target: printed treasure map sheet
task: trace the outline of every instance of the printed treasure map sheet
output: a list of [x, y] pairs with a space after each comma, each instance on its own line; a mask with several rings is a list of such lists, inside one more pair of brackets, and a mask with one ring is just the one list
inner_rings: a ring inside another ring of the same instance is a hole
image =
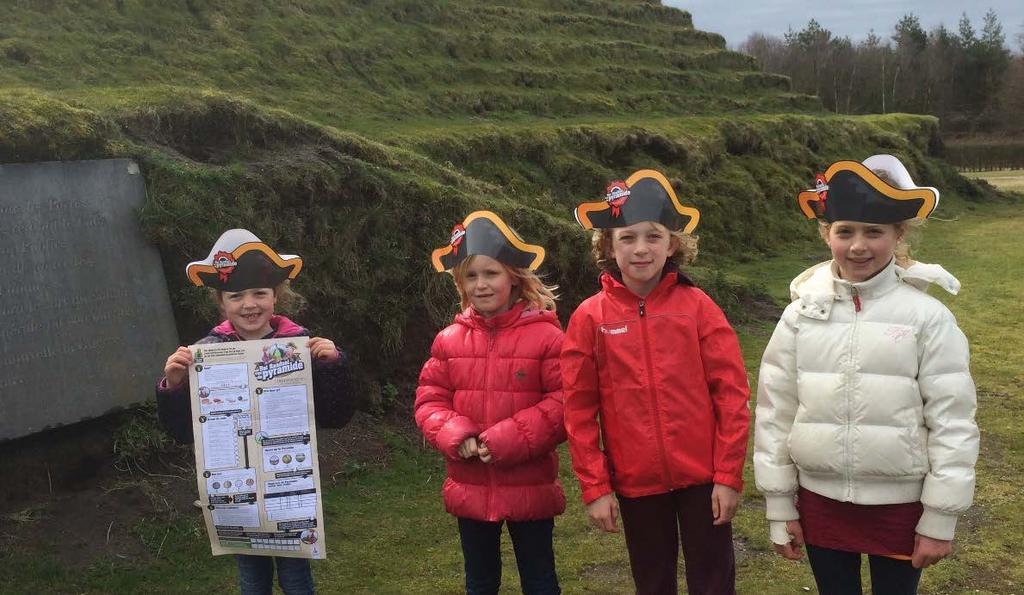
[[191, 345], [194, 363], [189, 372], [198, 487], [213, 554], [248, 554], [323, 559], [326, 555], [314, 415], [311, 360], [306, 337], [286, 337], [267, 340]]

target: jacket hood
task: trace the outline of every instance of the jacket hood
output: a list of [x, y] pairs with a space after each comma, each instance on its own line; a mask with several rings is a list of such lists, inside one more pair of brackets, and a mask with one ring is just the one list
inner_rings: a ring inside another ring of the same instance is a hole
[[[270, 325], [274, 331], [272, 336], [280, 336], [284, 337], [293, 336], [299, 336], [308, 334], [308, 330], [284, 316], [278, 315], [271, 316]], [[213, 328], [210, 334], [227, 337], [237, 334], [229, 320], [225, 320]]]
[[909, 267], [904, 269], [897, 266], [897, 273], [903, 281], [925, 292], [930, 284], [934, 284], [940, 287], [952, 295], [957, 295], [961, 287], [959, 280], [940, 265], [916, 262]]
[[[959, 280], [940, 265], [916, 262], [907, 268], [903, 268], [890, 261], [890, 266], [898, 279], [923, 292], [933, 283], [953, 295], [957, 295], [961, 287]], [[834, 259], [814, 265], [805, 270], [792, 280], [790, 287], [790, 299], [807, 298], [810, 294], [821, 293], [835, 295], [835, 282], [847, 283], [836, 277], [833, 272]], [[858, 286], [871, 282], [874, 278], [863, 283], [853, 284]], [[884, 269], [878, 276], [886, 274]]]
[[839, 278], [835, 272], [835, 261], [831, 260], [814, 265], [801, 273], [790, 283], [790, 296], [793, 301], [800, 299], [803, 303], [802, 314], [816, 318], [827, 319], [833, 302], [838, 299], [849, 298], [854, 292], [867, 297], [887, 292], [904, 283], [924, 293], [933, 282], [955, 296], [961, 286], [959, 281], [938, 264], [914, 263], [908, 270], [896, 265], [895, 260], [891, 260], [886, 268], [870, 279], [862, 282], [852, 283]]
[[488, 330], [513, 327], [536, 323], [547, 323], [552, 324], [561, 329], [561, 325], [554, 311], [540, 310], [529, 307], [525, 301], [520, 300], [506, 312], [487, 319], [470, 306], [455, 316], [454, 322], [474, 329]]

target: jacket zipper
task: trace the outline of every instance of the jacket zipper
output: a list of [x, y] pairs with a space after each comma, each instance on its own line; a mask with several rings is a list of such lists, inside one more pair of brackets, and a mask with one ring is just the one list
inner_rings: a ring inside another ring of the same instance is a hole
[[[489, 425], [491, 421], [489, 407], [492, 395], [492, 356], [497, 329], [488, 329], [488, 341], [485, 371], [486, 376], [484, 402], [484, 423]], [[484, 463], [487, 470], [488, 484], [488, 492], [485, 513], [489, 520], [493, 505], [493, 500], [495, 488], [493, 466], [488, 463]], [[479, 436], [477, 438], [479, 447]]]
[[852, 501], [853, 496], [852, 465], [853, 456], [851, 451], [852, 413], [852, 384], [854, 379], [855, 351], [859, 318], [858, 314], [861, 310], [860, 297], [857, 288], [851, 286], [854, 306], [854, 319], [849, 342], [849, 357], [846, 384], [846, 414], [845, 455], [846, 462], [845, 467], [847, 501]]
[[647, 333], [645, 299], [640, 299], [638, 306], [641, 328], [642, 339], [648, 382], [648, 390], [652, 405], [656, 436], [660, 458], [663, 468], [664, 480], [667, 487], [673, 486], [665, 451], [664, 442], [660, 417], [660, 407], [656, 390], [654, 386], [653, 367]]

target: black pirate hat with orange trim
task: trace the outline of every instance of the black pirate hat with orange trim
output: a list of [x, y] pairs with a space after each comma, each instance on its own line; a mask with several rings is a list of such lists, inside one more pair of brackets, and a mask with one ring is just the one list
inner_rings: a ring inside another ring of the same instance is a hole
[[823, 173], [816, 176], [815, 188], [798, 193], [798, 202], [802, 211], [810, 219], [819, 218], [827, 222], [848, 221], [881, 224], [896, 223], [910, 219], [923, 219], [929, 216], [938, 205], [939, 193], [936, 188], [917, 186], [902, 163], [893, 155], [874, 155], [861, 163], [854, 161], [840, 161], [833, 164]]
[[295, 255], [279, 254], [246, 229], [232, 229], [225, 232], [218, 238], [206, 259], [189, 263], [186, 268], [186, 274], [194, 285], [209, 287], [224, 291], [241, 291], [254, 288], [272, 288], [286, 280], [295, 278], [303, 267], [302, 259]]
[[625, 180], [616, 180], [607, 185], [605, 199], [601, 201], [581, 203], [573, 212], [577, 221], [584, 229], [620, 228], [646, 221], [658, 222], [670, 229], [679, 229], [682, 216], [688, 217], [688, 221], [683, 231], [690, 234], [699, 222], [700, 214], [696, 208], [682, 205], [673, 188], [663, 174], [654, 170], [639, 170]]
[[545, 258], [545, 248], [526, 243], [494, 213], [489, 211], [475, 211], [467, 216], [462, 223], [454, 225], [448, 245], [434, 250], [431, 257], [434, 268], [439, 272], [450, 270], [469, 257], [477, 255], [485, 255], [512, 267], [536, 270]]

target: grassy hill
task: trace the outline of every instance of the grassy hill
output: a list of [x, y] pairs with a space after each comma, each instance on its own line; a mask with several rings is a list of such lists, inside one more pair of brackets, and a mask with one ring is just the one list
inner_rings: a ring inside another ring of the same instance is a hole
[[164, 94], [161, 85], [217, 89], [341, 128], [363, 130], [421, 118], [435, 118], [610, 115], [664, 113], [693, 114], [743, 110], [820, 109], [814, 100], [789, 94], [787, 78], [757, 72], [750, 57], [726, 50], [722, 36], [693, 29], [689, 14], [649, 2], [625, 1], [562, 2], [412, 1], [352, 2], [305, 1], [293, 2], [165, 2], [124, 0], [114, 3], [80, 2], [19, 3], [0, 24], [0, 53], [6, 57], [0, 83], [57, 91], [93, 107], [113, 107]]
[[[308, 269], [297, 285], [312, 305], [302, 320], [353, 349], [370, 392], [415, 370], [433, 332], [450, 318], [455, 295], [447, 278], [430, 272], [427, 256], [469, 210], [489, 207], [510, 220], [527, 238], [544, 242], [551, 256], [544, 269], [562, 285], [564, 315], [597, 286], [583, 236], [569, 212], [578, 201], [597, 196], [606, 181], [642, 167], [660, 168], [674, 181], [684, 200], [701, 208], [702, 266], [747, 260], [811, 238], [810, 226], [797, 214], [792, 198], [829, 161], [887, 151], [902, 155], [920, 182], [943, 188], [945, 206], [992, 196], [991, 188], [962, 179], [937, 158], [941, 149], [935, 118], [905, 115], [847, 118], [825, 114], [815, 98], [792, 94], [786, 78], [760, 72], [749, 57], [725, 49], [722, 36], [693, 29], [690, 14], [646, 0], [571, 0], [499, 2], [481, 0], [361, 1], [299, 0], [284, 2], [118, 0], [110, 3], [81, 0], [6, 3], [0, 10], [0, 162], [131, 156], [141, 161], [150, 198], [141, 216], [147, 231], [162, 251], [182, 338], [190, 341], [208, 328], [212, 313], [203, 293], [186, 286], [183, 264], [203, 255], [221, 229], [246, 226], [275, 246], [305, 255]], [[719, 298], [751, 292], [700, 266], [694, 271]], [[733, 300], [732, 316], [742, 318], [741, 300]]]
[[[298, 319], [350, 349], [375, 407], [410, 401], [409, 381], [424, 359], [429, 339], [449, 319], [456, 299], [449, 279], [429, 269], [428, 252], [446, 241], [452, 225], [473, 208], [495, 209], [529, 239], [548, 246], [548, 277], [561, 285], [563, 318], [597, 286], [584, 235], [571, 218], [573, 205], [598, 196], [607, 181], [645, 166], [663, 170], [687, 203], [701, 208], [701, 256], [692, 272], [739, 323], [751, 374], [774, 320], [756, 320], [766, 295], [783, 296], [787, 279], [824, 251], [795, 206], [794, 196], [830, 161], [891, 151], [904, 159], [918, 182], [942, 189], [941, 217], [926, 234], [924, 258], [947, 264], [966, 281], [955, 310], [972, 341], [985, 429], [977, 505], [963, 522], [957, 557], [925, 573], [928, 592], [1009, 592], [1021, 582], [1019, 535], [1021, 461], [1019, 378], [1010, 352], [1018, 282], [1005, 272], [1019, 269], [1013, 243], [1021, 229], [1012, 207], [975, 208], [997, 197], [989, 185], [961, 178], [943, 160], [937, 119], [908, 115], [845, 117], [827, 114], [814, 97], [793, 94], [786, 78], [760, 72], [748, 57], [727, 50], [720, 35], [694, 30], [689, 14], [648, 0], [280, 0], [275, 2], [230, 0], [21, 0], [0, 3], [0, 163], [132, 156], [144, 169], [149, 199], [139, 218], [162, 254], [182, 340], [190, 342], [208, 329], [214, 315], [204, 293], [188, 286], [182, 272], [226, 227], [247, 226], [274, 246], [304, 255], [308, 267], [296, 284], [311, 305]], [[18, 479], [0, 493], [0, 558], [19, 570], [6, 590], [97, 592], [224, 590], [236, 588], [231, 560], [212, 559], [192, 505], [195, 487], [188, 449], [173, 450], [142, 410], [123, 414], [128, 423], [106, 418], [19, 442], [0, 470]], [[418, 451], [418, 440], [363, 414], [349, 428], [324, 434], [321, 471], [331, 482], [325, 503], [338, 556], [316, 568], [322, 591], [361, 592], [382, 563], [399, 558], [416, 566], [393, 577], [390, 591], [458, 591], [461, 574], [455, 537], [436, 495], [442, 478], [438, 457]], [[571, 511], [559, 520], [558, 559], [567, 590], [628, 591], [625, 548], [589, 530], [566, 468]], [[741, 592], [798, 592], [811, 584], [808, 571], [771, 556], [758, 496], [748, 482], [747, 500], [736, 523]]]

